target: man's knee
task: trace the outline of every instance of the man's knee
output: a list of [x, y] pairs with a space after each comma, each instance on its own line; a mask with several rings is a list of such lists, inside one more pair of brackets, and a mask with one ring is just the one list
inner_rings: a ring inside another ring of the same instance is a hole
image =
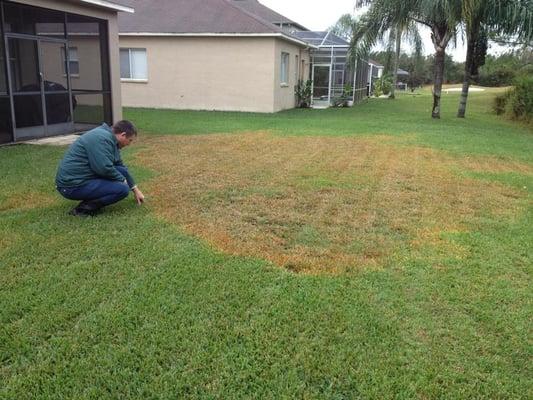
[[129, 193], [130, 190], [127, 184], [123, 184], [121, 183], [117, 191], [117, 197], [120, 197], [120, 201], [121, 200], [127, 197]]

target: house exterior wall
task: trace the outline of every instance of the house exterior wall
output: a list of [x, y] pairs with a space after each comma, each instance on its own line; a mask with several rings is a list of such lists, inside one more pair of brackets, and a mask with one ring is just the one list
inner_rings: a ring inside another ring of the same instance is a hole
[[[295, 87], [299, 79], [307, 80], [309, 77], [310, 55], [309, 50], [302, 48], [302, 47], [280, 39], [276, 39], [274, 59], [275, 59], [274, 72], [274, 112], [282, 110], [296, 107]], [[281, 57], [282, 53], [289, 53], [289, 60], [288, 83], [285, 85], [281, 83]], [[298, 65], [296, 65], [296, 55], [298, 58]]]
[[[72, 2], [53, 0], [16, 0], [17, 3], [40, 7], [82, 15], [107, 20], [108, 24], [110, 77], [111, 83], [111, 96], [113, 120], [115, 122], [122, 119], [122, 108], [120, 78], [120, 69], [118, 39], [118, 30], [117, 13], [113, 11], [108, 11], [98, 8]], [[102, 68], [99, 64], [96, 68]], [[80, 60], [80, 69], [81, 65], [82, 60]]]
[[274, 67], [276, 43], [275, 38], [195, 37], [150, 37], [120, 36], [120, 48], [136, 48], [147, 49], [147, 82], [122, 81], [122, 96], [125, 106], [159, 108], [202, 110], [242, 111], [253, 112], [275, 112], [275, 104], [273, 87], [275, 78], [274, 73], [280, 66]]

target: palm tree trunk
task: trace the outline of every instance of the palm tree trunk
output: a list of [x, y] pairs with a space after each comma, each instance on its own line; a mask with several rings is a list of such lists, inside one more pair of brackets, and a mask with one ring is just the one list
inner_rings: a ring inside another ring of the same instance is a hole
[[432, 118], [440, 119], [440, 108], [442, 87], [443, 81], [444, 71], [445, 49], [439, 46], [436, 50], [435, 59], [434, 85], [433, 92], [433, 101]]
[[461, 95], [457, 115], [458, 118], [465, 118], [467, 100], [468, 96], [471, 79], [471, 73], [473, 65], [474, 58], [473, 57], [473, 42], [471, 37], [467, 37], [467, 52], [466, 56], [464, 76]]
[[396, 47], [395, 56], [393, 64], [393, 81], [391, 91], [391, 93], [389, 97], [391, 99], [395, 99], [395, 92], [397, 84], [397, 74], [399, 66], [399, 60], [401, 48], [401, 34], [402, 32], [400, 27], [398, 25], [396, 33]]
[[469, 92], [469, 88], [472, 78], [473, 71], [477, 69], [474, 64], [476, 63], [475, 56], [475, 48], [479, 41], [480, 35], [479, 22], [475, 19], [469, 24], [467, 24], [467, 51], [466, 55], [464, 76], [462, 90], [457, 116], [459, 118], [465, 118], [466, 106]]

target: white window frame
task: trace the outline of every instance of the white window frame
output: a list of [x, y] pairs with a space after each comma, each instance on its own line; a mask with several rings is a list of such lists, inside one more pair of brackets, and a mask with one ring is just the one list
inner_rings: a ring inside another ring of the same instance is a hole
[[[128, 52], [129, 67], [130, 77], [123, 78], [122, 75], [122, 71], [121, 74], [121, 82], [137, 82], [144, 83], [148, 81], [148, 70], [147, 49], [145, 48], [120, 48], [119, 51], [127, 50]], [[133, 51], [143, 51], [145, 55], [146, 69], [146, 73], [145, 77], [139, 78], [135, 78], [131, 77], [132, 73], [133, 70], [134, 72], [133, 64], [132, 59], [133, 61], [132, 52]]]
[[[72, 77], [79, 77], [80, 67], [78, 49], [78, 47], [74, 46], [71, 46], [67, 47], [61, 47], [63, 62], [64, 75], [66, 75], [66, 65], [67, 61], [69, 64], [69, 68], [71, 78]], [[71, 70], [70, 65], [71, 62], [76, 62], [78, 66], [78, 73], [72, 73], [70, 70]], [[72, 58], [71, 50], [75, 50], [76, 54], [76, 58]], [[64, 53], [68, 52], [68, 58], [66, 54]]]
[[289, 82], [290, 60], [290, 54], [286, 52], [281, 52], [280, 73], [280, 85], [283, 87], [287, 87], [289, 86]]

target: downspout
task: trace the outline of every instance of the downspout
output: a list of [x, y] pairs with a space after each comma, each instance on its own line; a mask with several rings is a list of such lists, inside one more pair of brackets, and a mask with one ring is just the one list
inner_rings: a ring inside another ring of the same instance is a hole
[[[331, 92], [332, 80], [333, 62], [334, 53], [333, 46], [331, 46], [331, 57], [329, 73], [328, 92], [328, 105], [331, 106]], [[329, 36], [329, 31], [328, 34]]]
[[359, 60], [355, 59], [354, 66], [354, 75], [352, 91], [352, 102], [355, 103], [355, 97], [356, 83], [357, 69], [358, 61]]

